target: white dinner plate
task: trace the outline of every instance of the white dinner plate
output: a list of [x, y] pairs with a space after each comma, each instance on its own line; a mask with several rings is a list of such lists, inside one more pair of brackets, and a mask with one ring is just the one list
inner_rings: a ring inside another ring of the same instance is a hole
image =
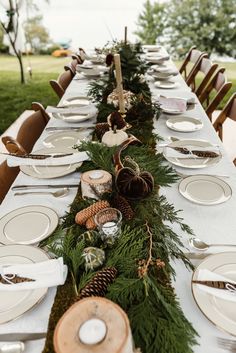
[[[190, 168], [194, 169], [203, 168], [217, 164], [221, 160], [222, 156], [218, 147], [214, 145], [207, 141], [203, 140], [185, 139], [187, 140], [180, 140], [172, 142], [165, 147], [163, 153], [165, 158], [170, 162], [175, 165], [185, 168]], [[194, 149], [199, 150], [197, 149], [203, 150], [205, 149], [210, 151], [217, 152], [219, 156], [212, 158], [207, 157], [203, 158], [199, 158], [192, 155], [183, 155], [183, 156], [179, 153], [177, 157], [174, 154], [169, 152], [174, 149], [172, 149], [169, 147], [182, 147]]]
[[79, 143], [81, 138], [81, 133], [77, 131], [66, 131], [56, 132], [51, 134], [44, 139], [43, 143], [48, 147], [53, 148], [51, 147], [59, 148], [64, 151], [65, 149], [65, 152], [68, 148], [72, 148], [75, 145]]
[[[76, 171], [76, 169], [80, 167], [82, 164], [82, 162], [78, 162], [80, 163], [75, 163], [71, 164], [56, 166], [36, 166], [24, 165], [20, 166], [20, 170], [25, 174], [36, 178], [43, 179], [50, 179], [59, 177], [64, 176]], [[35, 151], [33, 152], [35, 153], [43, 154], [56, 153], [64, 153], [66, 152], [61, 148], [46, 148]], [[69, 153], [71, 151], [69, 150], [65, 150]], [[71, 152], [75, 152], [75, 150], [72, 150]]]
[[165, 74], [157, 72], [153, 72], [149, 74], [156, 80], [161, 81], [167, 81], [171, 79], [171, 77], [172, 79], [174, 75], [171, 73], [163, 73]]
[[[193, 132], [199, 130], [203, 127], [203, 124], [201, 120], [199, 119], [187, 116], [178, 116], [180, 117], [175, 117], [169, 118], [166, 122], [167, 127], [171, 129], [172, 130], [180, 132]], [[171, 114], [170, 111], [169, 114]]]
[[68, 113], [64, 114], [58, 113], [53, 113], [53, 116], [62, 120], [69, 123], [79, 123], [87, 120], [93, 116], [89, 113], [79, 114], [81, 113]]
[[[192, 283], [192, 291], [193, 297], [195, 301], [199, 308], [202, 312], [214, 325], [228, 333], [232, 335], [236, 336], [236, 317], [235, 302], [234, 302], [217, 297], [198, 288], [201, 286]], [[206, 269], [210, 271], [226, 277], [235, 281], [236, 281], [236, 252], [225, 252], [223, 253], [219, 253], [209, 256], [203, 261], [200, 263], [193, 273], [192, 280], [198, 280], [198, 273], [200, 269]]]
[[89, 98], [85, 96], [79, 96], [75, 97], [72, 97], [64, 99], [58, 106], [58, 107], [63, 106], [74, 107], [74, 106], [78, 107], [87, 106], [91, 104], [91, 102]]
[[[39, 288], [41, 289], [36, 289], [20, 291], [0, 291], [0, 324], [2, 324], [17, 318], [41, 302], [41, 301], [45, 296], [47, 292], [48, 288]], [[43, 251], [36, 247], [24, 245], [7, 245], [0, 247], [0, 265], [5, 264], [11, 265], [20, 263], [21, 264], [31, 264], [46, 261], [49, 259], [48, 255]]]
[[38, 205], [36, 206], [31, 205], [16, 209], [10, 212], [3, 216], [0, 220], [0, 243], [7, 245], [14, 244], [26, 244], [24, 245], [34, 244], [39, 242], [46, 238], [53, 233], [57, 226], [59, 221], [58, 216], [56, 212], [50, 208], [43, 206]]
[[179, 83], [178, 82], [168, 81], [156, 81], [154, 84], [154, 85], [156, 88], [169, 89], [173, 89], [179, 87]]
[[142, 47], [149, 52], [155, 52], [159, 51], [162, 47], [159, 45], [143, 45]]
[[214, 205], [219, 204], [225, 202], [231, 198], [232, 194], [232, 190], [230, 186], [226, 182], [219, 178], [214, 176], [206, 175], [194, 175], [184, 178], [179, 184], [179, 192], [187, 199], [194, 203], [205, 205]]
[[154, 54], [150, 55], [146, 55], [146, 60], [151, 63], [155, 64], [162, 63], [165, 61], [169, 60], [169, 55], [157, 55]]

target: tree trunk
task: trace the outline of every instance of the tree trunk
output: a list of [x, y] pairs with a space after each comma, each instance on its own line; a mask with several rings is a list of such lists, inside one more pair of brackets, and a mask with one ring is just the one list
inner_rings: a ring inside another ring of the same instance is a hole
[[23, 65], [22, 56], [21, 52], [19, 51], [16, 55], [19, 62], [20, 68], [21, 83], [24, 84], [25, 84], [25, 77]]

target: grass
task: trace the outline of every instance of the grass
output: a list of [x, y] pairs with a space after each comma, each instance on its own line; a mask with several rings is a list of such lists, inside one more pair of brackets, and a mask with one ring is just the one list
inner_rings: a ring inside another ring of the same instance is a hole
[[42, 103], [44, 106], [57, 104], [58, 98], [49, 84], [49, 79], [56, 79], [59, 73], [63, 71], [63, 66], [70, 61], [70, 58], [54, 58], [51, 56], [35, 56], [29, 57], [31, 67], [32, 67], [33, 76], [30, 78], [27, 72], [27, 66], [29, 66], [29, 62], [27, 58], [23, 59], [26, 75], [26, 79], [27, 83], [23, 86], [20, 82], [19, 68], [17, 60], [15, 57], [7, 56], [0, 56], [0, 131], [0, 135], [15, 121], [24, 110], [31, 109], [31, 102], [36, 101]]
[[[24, 110], [31, 109], [31, 104], [33, 101], [37, 101], [43, 104], [44, 106], [57, 104], [58, 99], [49, 84], [49, 79], [56, 79], [59, 73], [63, 71], [63, 66], [70, 61], [70, 58], [55, 58], [51, 56], [32, 56], [23, 58], [27, 82], [24, 86], [20, 84], [19, 69], [17, 58], [5, 55], [4, 55], [0, 57], [0, 135], [12, 124]], [[219, 66], [225, 67], [228, 80], [233, 82], [233, 87], [221, 105], [221, 108], [223, 106], [231, 94], [236, 91], [236, 63], [219, 63]], [[27, 68], [30, 64], [34, 76], [30, 78], [27, 72]], [[178, 67], [180, 63], [176, 62]]]

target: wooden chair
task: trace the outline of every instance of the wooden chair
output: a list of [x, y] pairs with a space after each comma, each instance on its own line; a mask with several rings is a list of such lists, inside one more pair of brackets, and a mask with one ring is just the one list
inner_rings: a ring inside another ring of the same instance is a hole
[[[215, 110], [216, 110], [220, 103], [223, 99], [232, 86], [232, 82], [227, 82], [227, 80], [224, 74], [225, 68], [219, 68], [209, 83], [202, 92], [200, 96], [199, 95], [199, 100], [201, 104], [206, 106], [205, 111], [211, 121], [212, 121], [212, 115]], [[212, 97], [213, 92], [216, 94]]]
[[37, 111], [41, 111], [41, 112], [44, 117], [45, 121], [45, 125], [47, 124], [50, 119], [50, 117], [47, 113], [44, 107], [41, 103], [37, 102], [32, 102], [31, 106], [32, 108], [35, 112]]
[[70, 71], [73, 77], [74, 77], [74, 76], [76, 73], [76, 68], [71, 65], [73, 64], [70, 63], [64, 66], [64, 68], [65, 71]]
[[185, 82], [192, 69], [193, 68], [189, 69], [189, 67], [192, 63], [194, 66], [203, 55], [207, 57], [208, 56], [207, 53], [202, 52], [196, 49], [196, 46], [192, 46], [186, 56], [179, 70], [180, 74], [182, 74], [185, 80]]
[[82, 64], [83, 62], [83, 61], [80, 55], [78, 54], [73, 54], [71, 55], [72, 59], [77, 61], [77, 64]]
[[[219, 66], [215, 63], [214, 65], [212, 62], [208, 57], [202, 56], [194, 66], [192, 70], [187, 78], [186, 82], [192, 89], [198, 97], [199, 97], [202, 92], [208, 83], [213, 74], [217, 68]], [[198, 87], [196, 89], [196, 78], [199, 73], [202, 73], [204, 76], [200, 83]]]
[[223, 141], [223, 125], [226, 119], [229, 118], [235, 121], [236, 121], [236, 93], [234, 93], [229, 100], [217, 118], [213, 125], [221, 140]]
[[[10, 167], [8, 166], [6, 161], [3, 161], [0, 165], [0, 203], [2, 202], [11, 186], [18, 174], [20, 170], [19, 167]], [[5, 145], [7, 149], [10, 153], [15, 153], [19, 155], [25, 154], [25, 150], [17, 142], [17, 141], [8, 136], [4, 136], [3, 138], [2, 136], [2, 140]]]
[[73, 78], [74, 75], [72, 74], [70, 70], [66, 70], [68, 71], [65, 71], [61, 74], [59, 76], [57, 80], [50, 80], [50, 84], [53, 89], [60, 99], [64, 94], [66, 89], [70, 83]]
[[35, 102], [31, 105], [37, 110], [32, 114], [23, 122], [18, 131], [16, 140], [9, 136], [4, 136], [2, 139], [3, 142], [8, 151], [16, 153], [17, 149], [18, 148], [22, 149], [25, 153], [30, 153], [32, 150], [35, 143], [38, 139], [45, 128], [48, 122], [49, 118], [46, 113], [42, 106], [38, 103]]
[[12, 184], [16, 178], [19, 172], [19, 167], [8, 167], [7, 162], [5, 161], [0, 164], [0, 203], [2, 202], [6, 195]]

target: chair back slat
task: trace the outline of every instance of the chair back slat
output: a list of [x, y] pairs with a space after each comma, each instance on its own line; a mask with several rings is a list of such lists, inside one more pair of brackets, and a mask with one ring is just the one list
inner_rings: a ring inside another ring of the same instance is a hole
[[221, 140], [223, 141], [223, 125], [227, 118], [236, 121], [236, 93], [234, 93], [229, 100], [219, 115], [215, 121], [213, 125]]

